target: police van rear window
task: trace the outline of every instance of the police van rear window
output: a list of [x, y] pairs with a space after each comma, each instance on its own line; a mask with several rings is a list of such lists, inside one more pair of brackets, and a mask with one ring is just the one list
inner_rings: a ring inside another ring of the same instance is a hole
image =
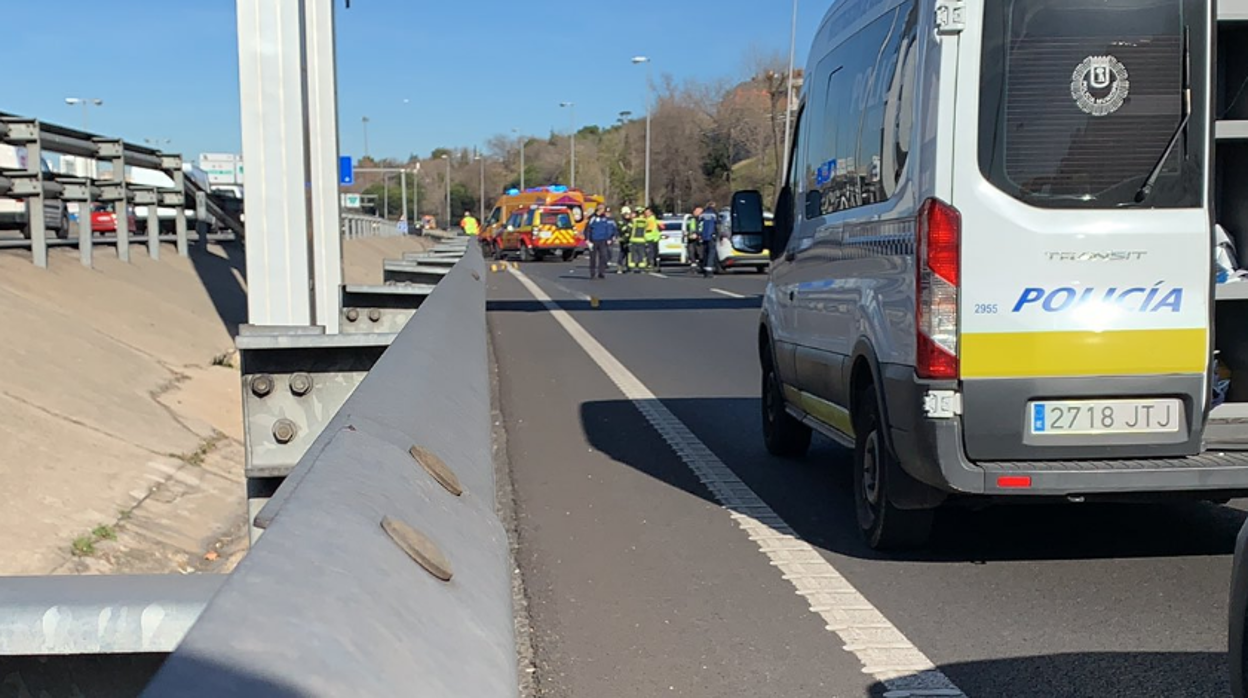
[[1201, 205], [1205, 97], [1208, 81], [1200, 68], [1206, 44], [1199, 3], [1186, 0], [1002, 0], [985, 4], [980, 94], [979, 157], [981, 173], [998, 188], [1034, 206], [1061, 208], [1130, 206], [1182, 120], [1185, 65], [1190, 55], [1193, 114], [1185, 132], [1166, 161], [1147, 206], [1192, 207]]

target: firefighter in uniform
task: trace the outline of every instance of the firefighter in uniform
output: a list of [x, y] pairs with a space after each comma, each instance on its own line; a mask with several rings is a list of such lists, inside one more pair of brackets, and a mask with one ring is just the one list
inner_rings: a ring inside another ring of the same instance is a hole
[[626, 203], [621, 210], [621, 217], [617, 224], [618, 232], [619, 254], [616, 274], [622, 274], [627, 272], [629, 265], [629, 240], [631, 236], [631, 226], [633, 215], [630, 208]]

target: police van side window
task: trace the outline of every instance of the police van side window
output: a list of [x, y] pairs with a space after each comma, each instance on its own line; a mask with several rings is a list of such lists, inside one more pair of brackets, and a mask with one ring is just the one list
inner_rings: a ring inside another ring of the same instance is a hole
[[818, 214], [825, 215], [887, 200], [894, 190], [903, 170], [909, 145], [909, 129], [913, 119], [903, 112], [907, 103], [912, 104], [905, 63], [901, 63], [903, 46], [913, 46], [917, 30], [917, 6], [911, 2], [883, 15], [835, 48], [819, 66], [827, 66], [826, 91], [820, 100], [821, 118], [812, 121], [821, 124], [820, 133], [812, 135], [809, 148], [808, 184], [819, 193]]

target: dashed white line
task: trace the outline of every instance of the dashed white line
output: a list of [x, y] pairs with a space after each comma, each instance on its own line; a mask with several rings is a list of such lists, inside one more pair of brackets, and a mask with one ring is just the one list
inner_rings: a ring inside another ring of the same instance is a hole
[[682, 422], [664, 406], [643, 383], [565, 311], [559, 308], [546, 292], [519, 270], [510, 271], [529, 291], [623, 393], [701, 481], [742, 530], [748, 535], [816, 614], [826, 622], [826, 628], [840, 637], [846, 651], [855, 655], [863, 665], [863, 672], [884, 683], [890, 697], [942, 696], [952, 698], [965, 698], [964, 694], [813, 547], [802, 539]]
[[720, 289], [715, 288], [711, 288], [710, 291], [721, 295], [736, 299], [743, 299], [747, 297], [744, 295]]

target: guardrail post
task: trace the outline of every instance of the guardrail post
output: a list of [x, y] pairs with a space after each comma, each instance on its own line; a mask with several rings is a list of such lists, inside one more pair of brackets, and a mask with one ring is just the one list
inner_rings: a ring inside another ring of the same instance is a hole
[[130, 252], [129, 248], [130, 238], [128, 200], [126, 189], [124, 143], [119, 140], [100, 140], [99, 145], [99, 152], [100, 158], [111, 162], [113, 170], [112, 175], [113, 183], [117, 188], [119, 198], [113, 201], [117, 223], [116, 228], [116, 240], [117, 254], [120, 261], [128, 263], [130, 259]]
[[93, 268], [93, 235], [92, 216], [93, 204], [89, 197], [88, 199], [79, 203], [78, 226], [80, 259], [82, 264], [89, 268]]
[[201, 247], [206, 247], [208, 243], [208, 231], [206, 195], [203, 191], [197, 191], [195, 196], [196, 212], [196, 231], [198, 242]]
[[182, 159], [180, 155], [168, 155], [162, 154], [162, 165], [171, 175], [180, 203], [174, 207], [175, 211], [175, 227], [177, 252], [180, 257], [188, 257], [187, 228], [185, 198], [185, 174], [182, 167]]
[[46, 268], [48, 264], [46, 229], [45, 196], [43, 190], [42, 151], [40, 139], [40, 123], [36, 120], [13, 120], [7, 122], [8, 142], [24, 146], [27, 154], [25, 170], [27, 177], [22, 179], [23, 193], [27, 216], [27, 232], [30, 237], [33, 263], [40, 268]]
[[91, 214], [92, 208], [91, 183], [89, 179], [62, 179], [61, 183], [63, 188], [61, 197], [63, 201], [76, 203], [78, 210], [78, 235], [80, 259], [84, 267], [91, 268], [93, 259]]
[[[150, 258], [155, 260], [159, 259], [159, 225], [158, 210], [159, 194], [155, 188], [147, 187], [135, 187], [134, 203], [137, 205], [141, 204], [145, 206], [145, 212], [147, 239], [147, 244]], [[120, 219], [118, 225], [121, 226]]]

